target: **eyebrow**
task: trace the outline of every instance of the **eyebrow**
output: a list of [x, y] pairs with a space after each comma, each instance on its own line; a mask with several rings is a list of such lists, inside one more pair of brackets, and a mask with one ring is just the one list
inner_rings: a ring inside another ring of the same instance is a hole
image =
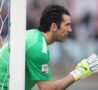
[[66, 25], [71, 25], [71, 23], [67, 23]]

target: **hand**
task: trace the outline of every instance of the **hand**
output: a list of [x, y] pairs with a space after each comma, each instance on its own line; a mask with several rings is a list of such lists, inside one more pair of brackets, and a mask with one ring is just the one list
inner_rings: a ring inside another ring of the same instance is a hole
[[98, 58], [96, 54], [92, 54], [91, 56], [86, 59], [84, 59], [77, 65], [75, 70], [73, 70], [70, 74], [75, 78], [73, 79], [78, 80], [89, 77], [91, 75], [94, 73], [98, 72]]

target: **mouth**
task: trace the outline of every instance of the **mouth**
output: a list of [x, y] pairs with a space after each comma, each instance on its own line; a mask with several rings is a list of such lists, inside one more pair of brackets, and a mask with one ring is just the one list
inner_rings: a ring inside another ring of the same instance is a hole
[[69, 33], [67, 33], [66, 35], [65, 33], [65, 38], [68, 37]]

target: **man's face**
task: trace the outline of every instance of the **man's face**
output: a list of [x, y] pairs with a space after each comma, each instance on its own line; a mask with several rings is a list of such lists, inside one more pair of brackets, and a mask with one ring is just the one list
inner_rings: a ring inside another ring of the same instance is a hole
[[59, 29], [57, 28], [55, 35], [55, 41], [58, 41], [63, 42], [68, 35], [70, 31], [71, 33], [72, 29], [71, 31], [71, 25], [70, 16], [64, 14], [62, 17], [63, 17], [63, 21], [62, 21]]

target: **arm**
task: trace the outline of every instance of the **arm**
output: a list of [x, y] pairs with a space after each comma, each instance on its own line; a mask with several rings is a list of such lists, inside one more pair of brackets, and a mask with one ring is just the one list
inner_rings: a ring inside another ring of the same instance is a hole
[[68, 87], [73, 83], [74, 83], [74, 79], [73, 76], [69, 74], [70, 75], [68, 75], [62, 79], [54, 81], [38, 81], [37, 83], [40, 90], [64, 90]]
[[96, 55], [94, 54], [92, 55], [88, 58], [83, 60], [77, 65], [75, 70], [74, 70], [68, 75], [64, 78], [56, 81], [38, 81], [37, 83], [40, 90], [64, 90], [68, 87], [73, 83], [78, 80], [80, 80], [86, 78], [95, 73], [98, 72], [98, 59]]

